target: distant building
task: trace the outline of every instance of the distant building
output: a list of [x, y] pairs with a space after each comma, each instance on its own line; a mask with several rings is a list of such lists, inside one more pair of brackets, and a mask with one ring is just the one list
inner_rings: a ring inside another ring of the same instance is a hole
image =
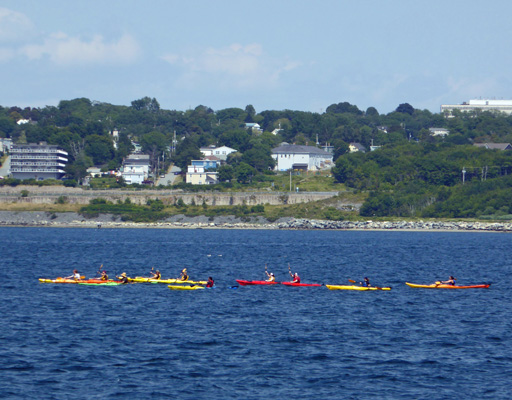
[[143, 154], [129, 154], [123, 161], [121, 175], [127, 184], [141, 184], [148, 178], [150, 165], [149, 155]]
[[354, 152], [366, 152], [366, 148], [361, 144], [356, 142], [351, 142], [353, 143], [349, 143], [349, 152], [353, 153]]
[[200, 166], [189, 165], [187, 169], [186, 178], [186, 182], [195, 185], [203, 185], [214, 184], [218, 183], [217, 172], [205, 171], [204, 167]]
[[198, 167], [203, 167], [205, 171], [211, 170], [215, 170], [221, 165], [221, 161], [212, 155], [201, 160], [191, 160], [191, 166]]
[[247, 130], [251, 130], [254, 133], [262, 133], [263, 131], [258, 123], [245, 123], [245, 127]]
[[509, 143], [474, 143], [474, 146], [481, 147], [488, 149], [506, 150], [510, 150], [512, 149], [512, 145]]
[[38, 180], [53, 179], [59, 179], [63, 177], [65, 173], [64, 169], [68, 160], [68, 153], [60, 149], [55, 145], [49, 145], [42, 141], [40, 144], [12, 144], [9, 150], [10, 154], [10, 173], [13, 178], [18, 179], [34, 179]]
[[209, 146], [209, 147], [200, 148], [200, 152], [205, 156], [214, 156], [221, 160], [226, 161], [228, 155], [232, 153], [237, 151], [237, 150], [230, 148], [226, 146], [217, 147], [213, 146]]
[[479, 110], [484, 111], [500, 112], [508, 114], [512, 114], [512, 100], [475, 100], [477, 99], [468, 101], [461, 104], [453, 105], [441, 105], [441, 113], [445, 114], [449, 117], [453, 116], [453, 110], [458, 110], [462, 112], [475, 111]]
[[286, 171], [291, 169], [304, 170], [318, 170], [331, 168], [333, 161], [333, 154], [327, 152], [314, 146], [292, 145], [283, 142], [281, 145], [273, 149], [272, 150], [272, 157], [276, 162], [275, 170], [280, 171]]
[[449, 134], [449, 130], [444, 128], [429, 128], [430, 135], [433, 136], [440, 136], [444, 137], [448, 135]]
[[12, 144], [12, 139], [10, 138], [0, 138], [0, 152], [8, 152]]

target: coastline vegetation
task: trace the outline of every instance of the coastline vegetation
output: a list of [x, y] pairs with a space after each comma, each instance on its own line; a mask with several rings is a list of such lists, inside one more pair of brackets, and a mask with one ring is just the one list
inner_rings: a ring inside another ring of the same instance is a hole
[[[59, 146], [69, 153], [66, 181], [1, 179], [0, 186], [30, 185], [35, 186], [60, 185], [78, 188], [87, 174], [87, 167], [98, 166], [105, 175], [90, 180], [90, 189], [135, 191], [143, 189], [160, 190], [176, 189], [184, 192], [217, 191], [225, 192], [252, 191], [285, 192], [331, 191], [358, 196], [360, 212], [347, 211], [337, 205], [310, 203], [302, 205], [263, 206], [264, 210], [249, 207], [231, 208], [197, 205], [183, 206], [166, 205], [160, 210], [149, 204], [142, 206], [111, 204], [92, 204], [88, 212], [99, 212], [103, 207], [125, 218], [154, 219], [185, 212], [191, 215], [225, 215], [229, 213], [249, 218], [261, 216], [270, 219], [288, 216], [339, 220], [345, 218], [467, 218], [491, 220], [507, 220], [512, 213], [512, 180], [512, 150], [494, 150], [474, 145], [486, 143], [512, 143], [512, 116], [491, 112], [453, 112], [450, 116], [417, 109], [407, 103], [401, 104], [392, 112], [381, 115], [373, 106], [363, 110], [346, 102], [330, 105], [321, 113], [286, 110], [266, 110], [258, 113], [252, 105], [215, 111], [204, 105], [185, 111], [163, 110], [154, 98], [145, 97], [131, 102], [131, 106], [116, 106], [83, 98], [61, 101], [57, 107], [32, 108], [0, 107], [0, 137], [10, 138], [15, 142], [37, 143], [42, 141]], [[190, 161], [201, 157], [200, 148], [211, 145], [227, 146], [236, 150], [218, 170], [222, 182], [216, 185], [194, 186], [184, 183], [181, 175], [173, 186], [158, 186], [158, 177], [173, 165], [185, 170]], [[283, 142], [328, 147], [333, 150], [335, 165], [332, 171], [309, 173], [296, 171], [281, 173], [273, 172], [274, 163], [270, 150]], [[149, 155], [156, 186], [128, 185], [121, 179], [109, 177], [111, 171], [118, 170], [124, 157], [137, 149]], [[80, 206], [72, 205], [63, 196], [53, 205], [36, 205], [25, 202], [15, 205], [1, 205], [2, 209], [40, 209], [81, 210]], [[348, 146], [354, 143], [362, 145], [368, 151], [351, 153]], [[447, 136], [433, 136], [431, 128], [444, 128]], [[247, 123], [257, 123], [261, 129], [248, 129]], [[25, 188], [24, 197], [31, 197], [31, 189]], [[30, 122], [17, 124], [22, 119]]]

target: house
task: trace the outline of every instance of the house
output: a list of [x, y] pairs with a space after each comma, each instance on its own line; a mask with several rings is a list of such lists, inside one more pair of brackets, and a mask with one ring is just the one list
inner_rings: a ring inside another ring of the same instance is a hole
[[275, 170], [280, 171], [286, 171], [291, 169], [310, 170], [317, 170], [331, 168], [333, 161], [333, 155], [317, 147], [300, 145], [291, 145], [287, 143], [282, 143], [281, 145], [273, 149], [272, 150], [272, 157], [276, 162]]
[[188, 165], [187, 171], [185, 179], [186, 183], [189, 183], [195, 185], [203, 185], [214, 184], [218, 183], [217, 172], [205, 171], [204, 167], [200, 166]]
[[121, 175], [127, 184], [142, 184], [149, 176], [149, 172], [150, 164], [149, 155], [143, 154], [130, 154], [123, 160], [123, 164], [121, 170]]
[[237, 151], [237, 150], [230, 148], [226, 146], [217, 147], [213, 146], [208, 146], [210, 147], [200, 148], [200, 151], [205, 157], [210, 156], [214, 156], [223, 161], [226, 161], [228, 155], [232, 153]]
[[251, 130], [254, 133], [262, 133], [263, 131], [258, 123], [245, 123], [245, 127], [247, 130]]
[[61, 179], [65, 173], [64, 169], [68, 160], [68, 153], [60, 149], [55, 145], [48, 145], [45, 141], [38, 144], [12, 144], [9, 150], [10, 154], [10, 173], [13, 178], [18, 179], [34, 179], [38, 180], [51, 179]]
[[430, 135], [433, 136], [439, 136], [444, 137], [448, 135], [449, 134], [449, 130], [444, 128], [429, 128]]
[[506, 150], [510, 150], [512, 149], [512, 145], [509, 143], [474, 143], [474, 146], [481, 147], [488, 149]]
[[208, 156], [203, 159], [199, 160], [191, 160], [191, 166], [198, 167], [203, 167], [205, 171], [212, 170], [216, 170], [221, 164], [221, 162], [217, 157], [213, 156]]
[[100, 177], [101, 175], [101, 169], [97, 167], [90, 167], [86, 169], [88, 170], [87, 171], [88, 175], [94, 178], [95, 177]]
[[356, 142], [352, 142], [350, 143], [349, 144], [349, 152], [353, 153], [354, 152], [366, 152], [366, 148], [361, 144]]

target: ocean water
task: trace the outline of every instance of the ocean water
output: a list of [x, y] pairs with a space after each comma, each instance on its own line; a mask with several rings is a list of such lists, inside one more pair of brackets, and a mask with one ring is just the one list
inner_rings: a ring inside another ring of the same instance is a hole
[[[491, 233], [211, 230], [0, 228], [1, 258], [0, 283], [0, 398], [11, 399], [471, 399], [512, 399], [511, 235]], [[38, 283], [38, 278], [70, 275], [74, 268], [93, 278], [101, 265], [112, 275], [127, 272], [128, 276], [147, 275], [151, 268], [159, 268], [164, 277], [176, 277], [185, 266], [192, 279], [216, 279], [216, 289], [195, 291], [170, 291], [165, 284], [136, 284], [100, 287]], [[329, 291], [324, 287], [237, 287], [235, 279], [264, 279], [265, 264], [281, 280], [288, 280], [288, 265], [301, 276], [303, 282], [342, 284], [368, 276], [374, 284], [393, 286], [390, 292]], [[491, 289], [465, 290], [429, 290], [408, 288], [403, 282], [428, 283], [454, 275], [460, 284], [491, 282]]]

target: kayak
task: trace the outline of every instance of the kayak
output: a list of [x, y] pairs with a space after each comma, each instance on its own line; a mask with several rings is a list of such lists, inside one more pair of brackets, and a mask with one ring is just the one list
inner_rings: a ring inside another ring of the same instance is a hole
[[178, 279], [159, 279], [143, 277], [134, 277], [136, 278], [131, 278], [127, 279], [131, 282], [142, 283], [149, 283], [176, 284], [181, 284], [185, 283], [190, 284], [205, 284], [208, 282], [206, 281], [193, 281], [189, 280], [185, 281]]
[[243, 286], [252, 285], [275, 285], [280, 283], [281, 282], [272, 281], [274, 282], [266, 281], [255, 281], [243, 280], [237, 279], [236, 282]]
[[168, 288], [172, 290], [201, 290], [206, 288], [203, 286], [198, 285], [198, 286], [179, 285], [168, 285]]
[[322, 286], [321, 284], [309, 283], [301, 283], [285, 282], [281, 282], [282, 285], [291, 286], [305, 287], [318, 286]]
[[348, 290], [365, 291], [369, 291], [384, 290], [386, 291], [391, 290], [391, 287], [380, 287], [372, 286], [368, 287], [352, 285], [326, 285], [326, 287], [330, 290]]
[[426, 285], [420, 284], [415, 284], [407, 282], [405, 284], [410, 287], [415, 288], [439, 289], [468, 289], [489, 288], [490, 284], [467, 285], [459, 285], [437, 284], [430, 284]]
[[116, 282], [120, 282], [118, 281], [112, 280], [104, 281], [100, 279], [90, 278], [92, 279], [74, 280], [76, 279], [62, 278], [59, 277], [54, 279], [39, 278], [39, 282], [44, 283], [67, 283], [71, 284], [86, 283], [96, 283]]
[[115, 286], [120, 285], [123, 283], [118, 281], [117, 282], [111, 281], [113, 282], [106, 281], [108, 282], [102, 281], [104, 282], [76, 282], [80, 285], [99, 286]]

